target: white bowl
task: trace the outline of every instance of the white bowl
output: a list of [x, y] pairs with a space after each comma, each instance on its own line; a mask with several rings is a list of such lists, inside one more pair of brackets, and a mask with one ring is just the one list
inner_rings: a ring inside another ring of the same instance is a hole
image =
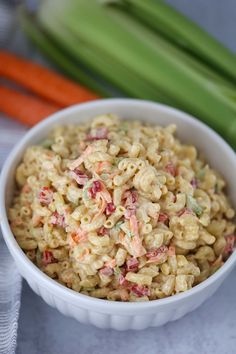
[[19, 163], [26, 148], [31, 145], [41, 141], [55, 125], [69, 123], [80, 123], [99, 114], [108, 113], [115, 113], [128, 119], [139, 119], [151, 123], [158, 123], [163, 126], [174, 122], [177, 126], [177, 134], [182, 141], [196, 145], [198, 149], [204, 153], [211, 165], [221, 172], [228, 184], [228, 195], [236, 208], [236, 185], [235, 181], [236, 171], [236, 161], [234, 152], [219, 135], [202, 123], [186, 114], [173, 108], [151, 102], [129, 99], [106, 99], [78, 105], [68, 108], [53, 115], [29, 131], [18, 145], [14, 149], [8, 158], [3, 169], [0, 182], [1, 189], [0, 202], [1, 226], [5, 240], [10, 251], [22, 276], [26, 279], [31, 288], [38, 294], [50, 305], [57, 308], [61, 313], [73, 317], [82, 323], [91, 324], [101, 328], [111, 328], [119, 330], [136, 329], [143, 329], [154, 326], [159, 326], [180, 318], [200, 305], [215, 292], [232, 269], [236, 261], [236, 251], [232, 254], [223, 266], [212, 276], [192, 289], [174, 296], [149, 302], [131, 303], [114, 302], [90, 297], [71, 290], [53, 280], [37, 268], [25, 255], [17, 243], [11, 231], [7, 218], [7, 208], [11, 202], [14, 186], [15, 169]]

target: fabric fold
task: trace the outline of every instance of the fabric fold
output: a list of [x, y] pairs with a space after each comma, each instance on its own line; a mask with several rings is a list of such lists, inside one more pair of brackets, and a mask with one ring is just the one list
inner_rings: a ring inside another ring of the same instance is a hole
[[[22, 282], [21, 277], [3, 239], [1, 232], [0, 233], [0, 354], [14, 354], [16, 349], [17, 341], [17, 335], [18, 323], [21, 299], [21, 292]], [[13, 146], [18, 142], [25, 132], [24, 127], [20, 128], [14, 127], [14, 122], [0, 119], [0, 170], [8, 155]]]

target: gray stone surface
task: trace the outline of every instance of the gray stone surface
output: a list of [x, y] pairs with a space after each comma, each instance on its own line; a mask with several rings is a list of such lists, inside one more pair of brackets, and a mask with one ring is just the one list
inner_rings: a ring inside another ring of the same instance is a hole
[[[118, 332], [110, 330], [100, 330], [90, 326], [81, 325], [74, 320], [66, 317], [44, 303], [42, 299], [33, 293], [25, 283], [23, 287], [17, 354], [127, 354], [206, 354], [232, 354], [236, 352], [236, 308], [235, 304], [236, 288], [236, 268], [214, 296], [198, 309], [192, 313], [177, 321], [161, 327], [138, 332]], [[236, 4], [235, 0], [168, 0], [175, 6], [205, 28], [232, 49], [236, 52]], [[22, 52], [22, 48], [16, 48], [16, 51]]]

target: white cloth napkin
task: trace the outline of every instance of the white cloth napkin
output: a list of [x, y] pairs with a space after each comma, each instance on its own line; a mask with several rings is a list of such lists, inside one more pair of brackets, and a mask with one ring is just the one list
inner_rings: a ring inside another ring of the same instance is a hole
[[[20, 307], [21, 289], [21, 277], [3, 239], [1, 232], [0, 233], [0, 354], [14, 354], [16, 349], [18, 321]], [[17, 124], [0, 117], [0, 170], [7, 156], [11, 149], [20, 139], [25, 134], [25, 129]]]

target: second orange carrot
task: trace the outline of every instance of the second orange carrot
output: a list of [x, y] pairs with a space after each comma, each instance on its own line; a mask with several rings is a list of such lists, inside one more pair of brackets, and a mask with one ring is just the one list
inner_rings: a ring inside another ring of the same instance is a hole
[[17, 91], [0, 85], [0, 111], [16, 120], [29, 126], [32, 126], [39, 122], [51, 114], [59, 110], [61, 108], [56, 105], [51, 104], [41, 99], [34, 97], [30, 95], [21, 93]]

